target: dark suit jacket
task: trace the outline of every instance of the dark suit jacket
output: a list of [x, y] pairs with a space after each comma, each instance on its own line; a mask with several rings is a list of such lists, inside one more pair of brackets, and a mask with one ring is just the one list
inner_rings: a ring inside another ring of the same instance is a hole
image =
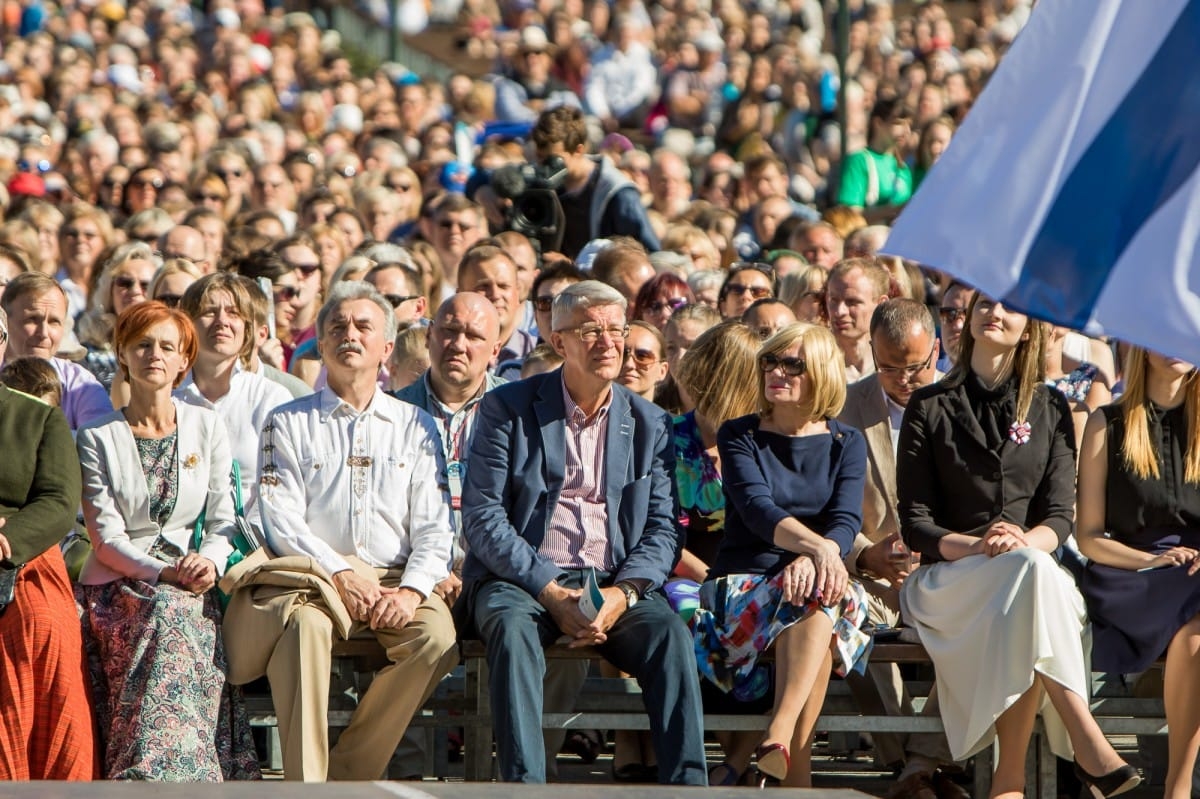
[[[561, 374], [558, 370], [489, 390], [481, 402], [467, 466], [463, 500], [463, 523], [469, 549], [463, 572], [465, 594], [482, 580], [498, 578], [520, 585], [535, 597], [563, 570], [538, 553], [565, 479], [565, 409]], [[673, 473], [675, 460], [670, 415], [614, 383], [604, 453], [608, 535], [616, 567], [614, 580], [641, 579], [653, 587], [663, 584], [677, 560], [684, 540], [678, 521], [678, 503]]]
[[902, 536], [910, 548], [921, 553], [923, 563], [942, 560], [938, 550], [939, 539], [950, 532], [980, 534], [984, 526], [1001, 519], [1028, 529], [1043, 523], [1055, 531], [1061, 543], [1071, 532], [1074, 518], [1075, 480], [1075, 443], [1073, 423], [1065, 398], [1058, 392], [1038, 385], [1027, 419], [1031, 427], [1031, 439], [1021, 446], [1006, 438], [998, 452], [988, 449], [983, 432], [971, 410], [964, 385], [950, 386], [942, 382], [917, 390], [908, 402], [900, 435], [897, 462], [897, 485]]

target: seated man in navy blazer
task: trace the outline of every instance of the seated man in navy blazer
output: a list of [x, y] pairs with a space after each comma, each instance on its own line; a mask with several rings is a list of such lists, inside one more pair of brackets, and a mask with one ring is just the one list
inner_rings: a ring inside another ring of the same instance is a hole
[[[585, 281], [566, 288], [553, 303], [550, 343], [564, 358], [562, 369], [496, 388], [484, 395], [465, 477], [463, 520], [468, 545], [462, 601], [472, 627], [486, 643], [500, 775], [505, 781], [544, 782], [546, 769], [540, 722], [543, 704], [544, 647], [566, 636], [573, 646], [594, 646], [609, 662], [638, 679], [650, 720], [661, 783], [705, 785], [706, 773], [697, 671], [691, 635], [658, 590], [677, 561], [683, 540], [677, 517], [671, 419], [665, 412], [613, 382], [621, 370], [627, 323], [623, 295], [596, 281]], [[591, 568], [595, 568], [604, 599], [595, 620], [580, 610], [581, 588]]]

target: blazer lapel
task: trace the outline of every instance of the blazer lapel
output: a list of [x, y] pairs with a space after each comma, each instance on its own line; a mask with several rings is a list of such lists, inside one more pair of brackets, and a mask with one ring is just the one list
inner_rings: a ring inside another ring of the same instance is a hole
[[896, 490], [896, 466], [891, 434], [890, 416], [872, 424], [864, 431], [868, 445], [868, 457], [876, 473], [876, 484], [882, 487], [890, 516], [897, 503]]
[[[633, 419], [628, 398], [613, 385], [605, 444], [605, 463], [606, 511], [610, 542], [615, 543], [622, 540], [618, 522], [621, 496], [625, 485], [630, 481], [628, 471], [632, 450]], [[614, 552], [614, 556], [624, 554]]]
[[947, 406], [947, 412], [953, 423], [959, 430], [977, 443], [984, 449], [988, 449], [985, 435], [978, 421], [975, 417], [966, 398], [966, 386], [960, 385], [953, 390], [945, 393], [943, 399]]
[[145, 473], [142, 468], [140, 456], [131, 428], [123, 416], [118, 423], [111, 425], [116, 449], [122, 455], [110, 461], [110, 472], [115, 463], [122, 473], [110, 475], [115, 486], [120, 486], [119, 490], [114, 491], [114, 496], [127, 502], [126, 512], [130, 520], [140, 522], [137, 526], [147, 525], [157, 529], [157, 524], [150, 519], [149, 496]]
[[561, 378], [557, 372], [553, 372], [547, 379], [543, 380], [533, 407], [534, 413], [539, 426], [544, 456], [542, 477], [549, 495], [546, 515], [547, 521], [551, 517], [561, 491], [565, 475], [565, 406], [563, 400]]

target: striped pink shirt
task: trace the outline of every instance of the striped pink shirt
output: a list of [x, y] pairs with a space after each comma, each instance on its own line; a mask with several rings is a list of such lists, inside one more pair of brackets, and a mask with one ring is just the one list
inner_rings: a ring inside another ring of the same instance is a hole
[[612, 396], [590, 421], [583, 411], [570, 397], [564, 384], [563, 393], [566, 412], [565, 429], [565, 466], [563, 488], [552, 514], [545, 537], [538, 552], [563, 568], [594, 568], [611, 572], [615, 566], [607, 534], [606, 490], [604, 468], [605, 441]]

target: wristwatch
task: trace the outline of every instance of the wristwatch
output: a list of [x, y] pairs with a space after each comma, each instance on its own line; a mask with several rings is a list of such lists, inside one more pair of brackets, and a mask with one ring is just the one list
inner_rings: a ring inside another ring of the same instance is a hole
[[631, 609], [636, 605], [640, 598], [638, 591], [629, 582], [621, 582], [616, 585], [624, 594], [627, 604], [627, 610]]

